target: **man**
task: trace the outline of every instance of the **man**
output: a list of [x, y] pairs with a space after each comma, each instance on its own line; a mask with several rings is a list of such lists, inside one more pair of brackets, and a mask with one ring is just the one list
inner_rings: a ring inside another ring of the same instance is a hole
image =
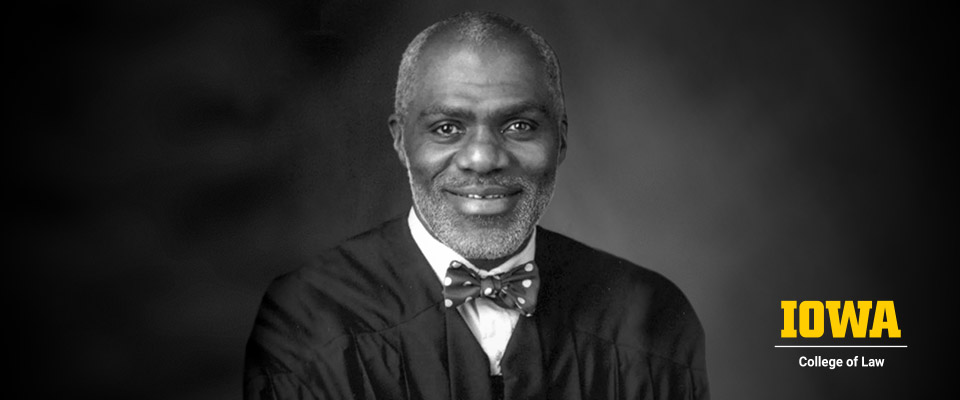
[[674, 285], [656, 273], [536, 226], [552, 195], [557, 167], [565, 159], [567, 127], [557, 58], [544, 40], [529, 28], [497, 14], [464, 13], [435, 24], [417, 35], [404, 53], [399, 72], [394, 113], [388, 119], [397, 156], [408, 172], [414, 205], [409, 214], [349, 240], [316, 258], [307, 266], [277, 279], [265, 296], [248, 345], [245, 390], [246, 398], [403, 399], [699, 399], [708, 397], [702, 329], [686, 298]]

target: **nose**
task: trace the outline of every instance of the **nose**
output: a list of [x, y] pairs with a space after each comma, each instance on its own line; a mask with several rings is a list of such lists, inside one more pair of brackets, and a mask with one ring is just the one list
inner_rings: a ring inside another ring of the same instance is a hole
[[454, 161], [457, 167], [462, 170], [471, 171], [482, 175], [502, 169], [506, 168], [509, 162], [509, 157], [503, 146], [503, 142], [496, 131], [485, 127], [478, 127], [475, 132], [467, 135], [462, 143], [462, 147], [458, 150]]

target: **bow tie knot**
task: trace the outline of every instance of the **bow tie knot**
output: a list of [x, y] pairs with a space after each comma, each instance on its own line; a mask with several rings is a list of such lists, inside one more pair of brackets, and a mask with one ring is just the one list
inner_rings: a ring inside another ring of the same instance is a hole
[[482, 278], [480, 281], [480, 291], [481, 295], [488, 297], [494, 298], [495, 293], [499, 293], [500, 291], [505, 289], [500, 280], [499, 276], [491, 276], [486, 278]]
[[490, 299], [500, 306], [509, 309], [516, 309], [526, 316], [531, 316], [535, 309], [539, 282], [538, 270], [533, 262], [529, 262], [504, 273], [482, 277], [477, 272], [457, 261], [452, 261], [443, 282], [443, 291], [445, 306], [451, 308], [482, 296]]

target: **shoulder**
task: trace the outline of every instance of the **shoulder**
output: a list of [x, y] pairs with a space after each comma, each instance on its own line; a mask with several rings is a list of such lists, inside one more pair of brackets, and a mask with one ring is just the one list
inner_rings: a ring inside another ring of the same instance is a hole
[[[541, 252], [545, 252], [550, 264], [559, 266], [562, 273], [567, 276], [576, 277], [578, 289], [600, 296], [597, 300], [615, 300], [619, 301], [640, 300], [637, 304], [656, 306], [681, 306], [689, 304], [681, 290], [671, 281], [660, 273], [604, 251], [597, 249], [558, 233], [541, 228], [538, 232], [538, 259]], [[583, 303], [589, 305], [600, 305], [595, 301]]]
[[417, 279], [417, 271], [420, 263], [418, 249], [408, 241], [409, 231], [403, 219], [395, 219], [348, 239], [312, 257], [296, 269], [274, 279], [265, 294], [261, 307], [261, 313], [284, 315], [295, 326], [313, 330], [312, 334], [328, 339], [353, 332], [376, 331], [395, 325], [404, 315], [403, 311], [430, 307], [434, 302], [421, 296], [408, 296], [406, 291], [431, 282]]
[[281, 299], [309, 292], [326, 292], [327, 288], [343, 286], [366, 286], [375, 283], [375, 277], [364, 271], [382, 269], [385, 260], [389, 259], [391, 237], [395, 235], [400, 221], [392, 220], [372, 229], [347, 239], [333, 247], [324, 250], [307, 259], [297, 268], [274, 279], [266, 293], [272, 297]]
[[660, 273], [557, 233], [542, 228], [538, 233], [538, 259], [542, 248], [549, 255], [555, 270], [549, 272], [560, 275], [559, 279], [551, 278], [560, 288], [564, 297], [572, 299], [567, 306], [576, 329], [626, 348], [633, 348], [687, 365], [702, 363], [703, 329], [693, 307], [678, 286]]
[[298, 382], [284, 380], [316, 374], [319, 367], [330, 368], [330, 360], [341, 360], [355, 335], [387, 329], [404, 321], [422, 310], [436, 306], [438, 300], [428, 297], [433, 291], [423, 289], [427, 284], [440, 285], [434, 274], [432, 282], [417, 275], [419, 261], [415, 244], [411, 250], [408, 241], [409, 232], [403, 220], [393, 220], [348, 240], [311, 258], [298, 268], [274, 279], [264, 295], [246, 347], [245, 378], [249, 389], [281, 387], [301, 387]]

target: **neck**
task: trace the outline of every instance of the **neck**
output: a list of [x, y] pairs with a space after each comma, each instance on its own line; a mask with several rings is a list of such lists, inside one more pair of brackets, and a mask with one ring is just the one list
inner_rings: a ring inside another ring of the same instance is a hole
[[505, 256], [499, 258], [493, 259], [467, 259], [472, 264], [479, 269], [488, 271], [499, 266], [512, 257], [523, 250], [527, 245], [532, 235], [529, 235], [525, 240], [514, 252]]

